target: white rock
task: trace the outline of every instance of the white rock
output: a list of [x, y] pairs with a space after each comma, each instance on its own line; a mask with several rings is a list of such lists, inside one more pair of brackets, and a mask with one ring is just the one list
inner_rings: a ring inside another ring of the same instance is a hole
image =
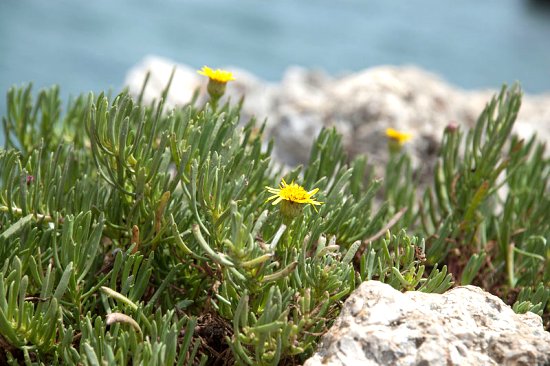
[[[288, 69], [279, 84], [268, 83], [241, 69], [226, 67], [236, 75], [236, 81], [227, 84], [227, 97], [235, 102], [245, 95], [241, 118], [245, 121], [255, 115], [260, 122], [267, 118], [266, 136], [275, 138], [275, 157], [285, 164], [294, 165], [307, 162], [311, 145], [322, 127], [335, 126], [343, 135], [344, 145], [350, 155], [367, 154], [370, 162], [378, 168], [377, 175], [381, 175], [381, 168], [388, 158], [384, 131], [389, 127], [413, 133], [414, 137], [407, 147], [412, 154], [414, 167], [429, 170], [436, 156], [440, 139], [446, 125], [452, 122], [465, 126], [472, 126], [485, 105], [496, 91], [464, 91], [447, 84], [435, 75], [414, 67], [380, 66], [338, 78], [332, 78], [321, 72], [294, 67]], [[148, 57], [127, 74], [126, 83], [133, 94], [139, 94], [147, 70], [152, 72], [144, 97], [146, 103], [158, 97], [164, 88], [175, 64], [177, 71], [166, 102], [172, 106], [188, 103], [197, 87], [201, 90], [199, 104], [207, 100], [205, 89], [206, 79], [187, 66], [156, 57]], [[524, 96], [515, 130], [522, 138], [528, 138], [536, 132], [542, 141], [550, 142], [550, 95]]]
[[318, 351], [303, 366], [330, 365], [445, 365], [550, 365], [550, 333], [544, 331], [541, 318], [533, 313], [518, 315], [499, 298], [473, 286], [457, 287], [441, 295], [418, 292], [401, 293], [390, 286], [377, 281], [366, 281], [346, 301], [340, 315], [332, 327], [322, 338]]
[[148, 71], [150, 75], [143, 97], [144, 102], [149, 103], [159, 98], [162, 92], [167, 85], [174, 67], [176, 68], [170, 91], [166, 102], [168, 106], [182, 105], [190, 101], [195, 90], [201, 86], [199, 76], [195, 70], [185, 65], [178, 64], [162, 58], [154, 56], [147, 56], [141, 63], [130, 70], [127, 75], [125, 83], [132, 94], [139, 95]]

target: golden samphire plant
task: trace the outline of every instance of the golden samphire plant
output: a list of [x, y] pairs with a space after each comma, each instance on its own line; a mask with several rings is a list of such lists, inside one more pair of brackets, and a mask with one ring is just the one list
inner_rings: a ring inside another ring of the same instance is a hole
[[[314, 351], [320, 337], [337, 317], [343, 300], [364, 280], [378, 279], [400, 290], [443, 292], [454, 284], [475, 283], [510, 300], [517, 312], [535, 311], [548, 320], [550, 203], [548, 196], [549, 162], [542, 145], [510, 136], [522, 94], [517, 87], [505, 89], [489, 103], [473, 131], [446, 130], [433, 182], [423, 193], [416, 187], [406, 149], [393, 149], [384, 181], [365, 179], [366, 157], [346, 158], [340, 136], [333, 130], [323, 130], [315, 141], [308, 165], [283, 175], [270, 162], [272, 144], [262, 141], [263, 126], [240, 120], [238, 106], [222, 105], [216, 94], [206, 106], [192, 104], [169, 111], [160, 101], [146, 106], [125, 93], [112, 98], [104, 94], [77, 97], [62, 111], [58, 88], [40, 91], [35, 99], [29, 87], [9, 89], [3, 124], [5, 148], [0, 149], [0, 293], [0, 364], [56, 365], [150, 365], [221, 364], [280, 365], [301, 363]], [[202, 69], [211, 81], [217, 71]], [[383, 204], [374, 204], [374, 197], [383, 198]]]

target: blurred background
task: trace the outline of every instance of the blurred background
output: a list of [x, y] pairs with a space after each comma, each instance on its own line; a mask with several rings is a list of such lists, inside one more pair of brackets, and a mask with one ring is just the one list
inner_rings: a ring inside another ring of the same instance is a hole
[[263, 79], [277, 81], [289, 65], [296, 65], [321, 69], [333, 75], [340, 75], [380, 64], [415, 65], [436, 73], [448, 81], [462, 88], [497, 88], [504, 82], [510, 83], [519, 80], [527, 93], [550, 92], [550, 13], [547, 2], [522, 0], [429, 0], [419, 1], [361, 0], [282, 0], [274, 1], [252, 0], [167, 0], [163, 1], [127, 0], [66, 1], [0, 0], [0, 115], [5, 113], [5, 93], [10, 86], [32, 81], [36, 88], [59, 84], [64, 95], [109, 89], [118, 91], [122, 86], [126, 72], [147, 55], [155, 54], [198, 68], [205, 64], [215, 67], [234, 66], [246, 69]]

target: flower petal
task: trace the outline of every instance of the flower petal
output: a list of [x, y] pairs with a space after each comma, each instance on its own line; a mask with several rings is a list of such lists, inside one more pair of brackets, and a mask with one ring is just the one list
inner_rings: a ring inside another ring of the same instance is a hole
[[283, 199], [284, 198], [279, 196], [272, 204], [273, 205], [275, 205], [279, 203], [283, 200]]
[[308, 192], [308, 195], [312, 196], [312, 195], [316, 194], [319, 190], [319, 188], [316, 188]]

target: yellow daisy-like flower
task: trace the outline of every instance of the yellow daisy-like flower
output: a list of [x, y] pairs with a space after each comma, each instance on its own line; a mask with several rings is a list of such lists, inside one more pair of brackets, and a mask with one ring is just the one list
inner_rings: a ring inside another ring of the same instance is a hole
[[273, 200], [272, 204], [275, 205], [281, 202], [281, 214], [286, 218], [291, 219], [298, 216], [302, 210], [302, 205], [307, 204], [311, 204], [316, 210], [315, 206], [323, 204], [323, 203], [312, 198], [319, 191], [319, 187], [307, 192], [303, 187], [293, 182], [289, 185], [283, 178], [279, 188], [264, 187], [272, 194], [265, 202]]
[[387, 128], [386, 131], [386, 136], [390, 139], [399, 143], [399, 145], [403, 145], [406, 142], [412, 138], [412, 134], [399, 131], [396, 130], [392, 128]]
[[203, 66], [203, 69], [196, 71], [200, 74], [206, 76], [211, 80], [221, 83], [227, 83], [227, 82], [235, 80], [235, 79], [232, 73], [228, 71], [219, 69], [214, 70], [210, 68], [207, 66]]
[[274, 200], [272, 204], [275, 205], [279, 203], [283, 200], [303, 204], [320, 205], [323, 203], [312, 199], [312, 196], [316, 194], [320, 190], [317, 188], [308, 192], [301, 186], [293, 182], [289, 185], [283, 178], [279, 188], [265, 187], [269, 192], [274, 194], [268, 198], [267, 201]]
[[210, 97], [213, 108], [216, 109], [217, 102], [224, 94], [226, 89], [226, 85], [228, 81], [236, 80], [231, 72], [219, 69], [214, 70], [206, 66], [205, 66], [200, 70], [198, 72], [199, 74], [207, 76], [209, 80], [207, 87], [207, 91]]

